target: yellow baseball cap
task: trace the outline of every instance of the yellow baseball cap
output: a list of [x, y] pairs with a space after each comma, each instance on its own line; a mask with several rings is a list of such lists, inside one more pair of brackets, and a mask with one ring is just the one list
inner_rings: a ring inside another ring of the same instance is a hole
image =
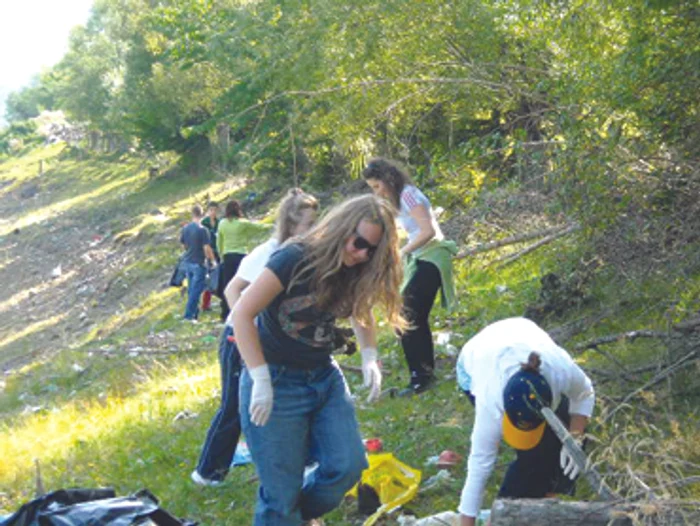
[[502, 423], [503, 437], [506, 443], [517, 450], [529, 450], [535, 447], [541, 440], [545, 429], [546, 423], [540, 411], [542, 405], [550, 406], [552, 399], [551, 389], [545, 378], [539, 373], [528, 370], [521, 370], [514, 374], [508, 382], [504, 390], [504, 414]]

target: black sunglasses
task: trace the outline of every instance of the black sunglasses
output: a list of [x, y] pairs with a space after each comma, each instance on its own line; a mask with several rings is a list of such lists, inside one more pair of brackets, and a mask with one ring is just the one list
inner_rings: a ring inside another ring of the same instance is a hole
[[369, 241], [359, 234], [360, 233], [355, 232], [355, 238], [353, 242], [354, 248], [358, 250], [366, 250], [368, 259], [372, 257], [376, 251], [378, 247], [377, 245], [372, 245]]

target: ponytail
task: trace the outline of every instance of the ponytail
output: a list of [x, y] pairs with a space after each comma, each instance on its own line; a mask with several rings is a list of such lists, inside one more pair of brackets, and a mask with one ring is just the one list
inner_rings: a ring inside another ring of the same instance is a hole
[[539, 353], [534, 351], [528, 356], [527, 363], [521, 363], [521, 371], [528, 371], [540, 374], [540, 369], [542, 362]]

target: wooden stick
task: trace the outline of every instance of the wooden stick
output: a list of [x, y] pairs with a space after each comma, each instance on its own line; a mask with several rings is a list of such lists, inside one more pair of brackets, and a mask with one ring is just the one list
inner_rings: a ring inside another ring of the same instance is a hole
[[586, 478], [594, 490], [605, 500], [614, 500], [620, 498], [610, 489], [609, 489], [595, 469], [590, 463], [585, 453], [578, 444], [578, 443], [555, 414], [549, 407], [543, 407], [542, 410], [543, 415], [552, 429], [562, 442], [563, 446], [569, 451], [584, 477]]
[[557, 232], [547, 236], [539, 241], [512, 255], [506, 256], [495, 260], [496, 263], [500, 263], [500, 267], [506, 266], [514, 262], [524, 256], [549, 243], [559, 238], [567, 235], [579, 229], [581, 227], [577, 224], [573, 224], [563, 230]]
[[577, 351], [582, 351], [588, 349], [594, 348], [600, 345], [618, 342], [624, 340], [633, 341], [640, 338], [669, 338], [672, 336], [665, 332], [644, 329], [642, 330], [633, 330], [618, 334], [605, 336], [597, 338], [575, 345], [572, 350]]
[[453, 259], [458, 260], [479, 253], [494, 250], [506, 246], [550, 235], [564, 230], [571, 225], [560, 225], [558, 226], [532, 232], [523, 233], [508, 237], [498, 240], [479, 245], [475, 247], [460, 251]]

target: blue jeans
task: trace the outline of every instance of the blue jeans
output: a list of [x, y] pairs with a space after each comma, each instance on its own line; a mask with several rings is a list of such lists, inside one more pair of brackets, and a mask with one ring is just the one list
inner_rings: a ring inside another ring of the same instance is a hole
[[197, 319], [199, 312], [199, 306], [198, 308], [199, 299], [205, 287], [206, 270], [204, 265], [188, 262], [184, 264], [188, 284], [188, 295], [184, 318], [190, 320]]
[[228, 337], [233, 335], [233, 329], [227, 325], [222, 332], [219, 348], [219, 359], [221, 370], [221, 378], [222, 386], [220, 407], [213, 418], [202, 449], [197, 467], [198, 473], [204, 478], [214, 480], [223, 480], [227, 473], [231, 464], [241, 432], [239, 413], [239, 379], [241, 368], [241, 360], [237, 345], [233, 342], [228, 341]]
[[[265, 426], [257, 427], [250, 422], [249, 410], [252, 381], [246, 369], [242, 372], [240, 382], [240, 412], [242, 427], [260, 479], [260, 484], [253, 526], [300, 526], [302, 521], [320, 517], [338, 506], [346, 493], [359, 481], [362, 472], [368, 465], [352, 401], [344, 377], [336, 363], [315, 369], [304, 370], [270, 364], [274, 398], [272, 414]], [[304, 468], [309, 453], [319, 464], [318, 468], [304, 478]]]

